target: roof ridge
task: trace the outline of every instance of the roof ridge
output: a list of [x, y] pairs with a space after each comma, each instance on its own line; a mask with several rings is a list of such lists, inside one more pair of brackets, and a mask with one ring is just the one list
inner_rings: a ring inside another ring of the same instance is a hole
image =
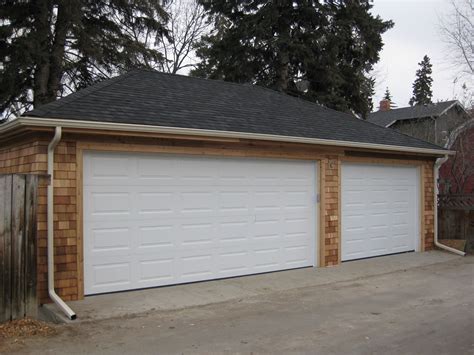
[[404, 109], [424, 108], [432, 107], [437, 106], [441, 104], [445, 104], [448, 103], [452, 104], [458, 101], [459, 100], [454, 99], [452, 100], [441, 101], [439, 102], [433, 103], [426, 105], [417, 105], [409, 106], [399, 107], [384, 111], [380, 111], [380, 110], [369, 113], [371, 114], [375, 114], [382, 113], [391, 112]]
[[176, 73], [171, 73], [159, 71], [155, 69], [147, 68], [137, 68], [136, 71], [140, 71], [151, 72], [155, 74], [161, 75], [172, 76], [177, 76], [183, 78], [194, 80], [194, 79], [209, 82], [215, 82], [237, 86], [241, 87], [246, 85], [255, 86], [257, 86], [256, 85], [249, 83], [240, 83], [222, 80], [223, 79], [213, 79], [207, 78], [188, 75]]
[[[191, 80], [195, 79], [204, 81], [209, 82], [215, 82], [235, 86], [255, 89], [259, 90], [264, 90], [268, 91], [272, 93], [281, 95], [285, 97], [289, 97], [303, 102], [312, 104], [322, 108], [331, 109], [321, 104], [304, 99], [299, 96], [295, 96], [273, 89], [256, 84], [249, 83], [241, 83], [223, 80], [224, 79], [213, 79], [201, 77], [187, 75], [175, 73], [171, 73], [163, 72], [153, 69], [147, 68], [139, 68], [135, 70], [137, 70], [155, 73], [155, 74], [171, 76], [177, 76]], [[340, 114], [345, 112], [337, 111]]]

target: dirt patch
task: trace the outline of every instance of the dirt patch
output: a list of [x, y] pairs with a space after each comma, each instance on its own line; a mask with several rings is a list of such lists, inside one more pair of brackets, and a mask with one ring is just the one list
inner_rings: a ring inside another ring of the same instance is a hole
[[56, 334], [56, 330], [51, 326], [44, 322], [39, 321], [27, 318], [16, 320], [0, 324], [0, 339], [15, 338], [19, 338], [39, 335], [42, 336], [48, 336]]

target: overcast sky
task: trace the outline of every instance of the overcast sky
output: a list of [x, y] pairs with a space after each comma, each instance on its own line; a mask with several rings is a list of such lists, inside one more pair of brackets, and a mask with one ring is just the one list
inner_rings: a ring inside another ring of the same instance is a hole
[[433, 101], [453, 99], [455, 92], [455, 86], [453, 82], [455, 72], [446, 59], [445, 48], [441, 40], [438, 27], [438, 18], [451, 8], [448, 0], [374, 0], [373, 13], [381, 16], [384, 20], [391, 19], [395, 24], [393, 28], [389, 30], [383, 35], [384, 45], [380, 61], [376, 67], [378, 82], [376, 86], [376, 93], [374, 99], [374, 109], [378, 109], [378, 104], [384, 93], [386, 87], [388, 86], [392, 94], [393, 100], [399, 107], [407, 106], [412, 93], [412, 84], [415, 78], [415, 73], [422, 58], [426, 53], [430, 58], [433, 65]]

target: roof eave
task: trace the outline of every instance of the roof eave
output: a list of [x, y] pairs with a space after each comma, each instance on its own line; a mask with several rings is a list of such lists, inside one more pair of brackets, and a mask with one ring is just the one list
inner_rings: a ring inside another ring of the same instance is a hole
[[53, 127], [60, 126], [64, 128], [117, 131], [121, 131], [141, 133], [145, 132], [152, 133], [172, 134], [188, 136], [197, 136], [223, 138], [249, 139], [321, 145], [329, 145], [342, 147], [413, 153], [433, 155], [437, 156], [450, 155], [455, 155], [454, 151], [440, 149], [422, 148], [379, 144], [314, 138], [275, 135], [267, 134], [212, 130], [172, 127], [119, 123], [52, 118], [23, 116], [0, 126], [0, 136], [15, 129], [26, 126], [35, 127]]

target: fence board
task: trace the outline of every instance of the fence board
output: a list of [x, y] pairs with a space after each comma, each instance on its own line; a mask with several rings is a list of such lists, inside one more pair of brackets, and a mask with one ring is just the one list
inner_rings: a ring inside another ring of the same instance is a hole
[[36, 295], [37, 279], [36, 248], [37, 245], [36, 240], [36, 199], [37, 193], [38, 177], [34, 175], [27, 176], [25, 191], [25, 240], [26, 244], [25, 251], [26, 258], [25, 259], [25, 315], [34, 318], [37, 316], [37, 299]]
[[14, 175], [12, 185], [12, 258], [12, 318], [17, 319], [24, 316], [24, 264], [25, 260], [24, 255], [24, 225], [25, 219], [24, 215], [25, 199], [25, 176], [18, 175]]
[[0, 261], [1, 269], [0, 269], [2, 288], [0, 294], [1, 301], [0, 306], [0, 321], [11, 319], [11, 212], [11, 199], [12, 177], [10, 174], [5, 176], [0, 176], [0, 195], [1, 193], [0, 205], [2, 208], [0, 212]]
[[446, 208], [439, 208], [438, 226], [439, 236], [440, 239], [455, 239], [466, 240], [466, 251], [470, 252], [474, 251], [474, 209], [465, 210]]

